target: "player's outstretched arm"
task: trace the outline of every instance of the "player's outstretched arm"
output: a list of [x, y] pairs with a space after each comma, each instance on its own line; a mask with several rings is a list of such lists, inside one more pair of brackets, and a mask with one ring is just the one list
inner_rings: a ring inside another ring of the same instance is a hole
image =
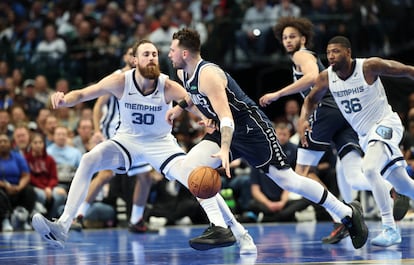
[[372, 57], [365, 60], [363, 65], [364, 73], [365, 78], [368, 84], [372, 84], [377, 78], [379, 76], [384, 75], [382, 76], [399, 77], [406, 77], [414, 80], [414, 67], [409, 65], [404, 64], [394, 60], [388, 60], [377, 57]]
[[65, 95], [61, 92], [56, 92], [51, 95], [51, 102], [53, 108], [67, 107], [72, 107], [79, 103], [95, 99], [103, 95], [108, 94], [113, 94], [119, 99], [122, 95], [124, 84], [124, 74], [120, 74], [118, 75], [110, 75], [104, 78], [97, 83], [89, 86], [82, 89], [74, 90], [70, 92]]
[[265, 94], [259, 99], [259, 103], [263, 108], [282, 97], [298, 93], [308, 89], [313, 86], [319, 73], [319, 70], [316, 59], [313, 55], [308, 52], [303, 51], [299, 51], [294, 54], [292, 59], [295, 65], [300, 69], [303, 74], [302, 78], [296, 81], [277, 91]]

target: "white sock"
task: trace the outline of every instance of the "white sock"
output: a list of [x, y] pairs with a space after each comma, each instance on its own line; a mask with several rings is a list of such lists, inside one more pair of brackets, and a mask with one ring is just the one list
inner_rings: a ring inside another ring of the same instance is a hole
[[76, 217], [81, 216], [85, 217], [83, 216], [85, 216], [87, 212], [90, 207], [90, 204], [85, 201], [84, 201], [79, 208], [77, 213], [76, 216]]
[[232, 231], [235, 237], [238, 238], [241, 236], [245, 233], [246, 233], [246, 229], [238, 222], [223, 198], [219, 193], [215, 197], [217, 201], [218, 205], [220, 209], [225, 222], [230, 228]]
[[226, 228], [227, 228], [227, 226], [225, 222], [218, 204], [216, 199], [217, 198], [213, 197], [212, 198], [201, 200], [200, 203], [207, 215], [210, 222], [215, 224], [216, 226], [220, 226]]
[[130, 218], [130, 222], [131, 224], [135, 224], [142, 218], [145, 206], [139, 206], [134, 204], [132, 208], [131, 216]]
[[327, 197], [325, 201], [322, 205], [324, 207], [341, 219], [347, 216], [352, 217], [352, 209], [348, 206], [339, 201], [332, 193], [328, 192], [328, 193]]

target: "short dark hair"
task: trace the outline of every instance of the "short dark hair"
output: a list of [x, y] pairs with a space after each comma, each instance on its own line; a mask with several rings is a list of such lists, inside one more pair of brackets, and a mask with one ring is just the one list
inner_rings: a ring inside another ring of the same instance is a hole
[[284, 29], [287, 27], [292, 27], [296, 29], [300, 32], [301, 35], [305, 36], [306, 40], [305, 46], [309, 48], [313, 45], [314, 29], [314, 27], [312, 23], [309, 19], [302, 17], [296, 18], [298, 17], [283, 17], [278, 20], [277, 24], [273, 28], [275, 36], [281, 43]]
[[339, 44], [344, 47], [347, 48], [351, 48], [351, 44], [348, 38], [347, 38], [343, 36], [334, 36], [336, 37], [331, 38], [328, 43], [328, 45], [331, 44]]
[[174, 33], [172, 39], [174, 40], [178, 40], [178, 45], [192, 52], [200, 52], [201, 49], [200, 36], [198, 32], [192, 29], [186, 28], [184, 28]]

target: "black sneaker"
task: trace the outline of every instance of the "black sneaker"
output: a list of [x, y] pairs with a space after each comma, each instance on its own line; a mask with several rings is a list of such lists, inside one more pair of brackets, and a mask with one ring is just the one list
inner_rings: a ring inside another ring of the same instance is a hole
[[393, 211], [393, 216], [395, 221], [399, 221], [402, 220], [408, 211], [410, 204], [410, 198], [404, 195], [397, 193], [393, 187], [390, 191], [390, 195], [393, 200], [394, 200]]
[[346, 216], [341, 221], [345, 226], [348, 230], [354, 247], [356, 249], [360, 248], [364, 246], [367, 240], [368, 236], [368, 229], [365, 223], [363, 216], [363, 210], [361, 205], [358, 201], [354, 201], [349, 204], [352, 210], [352, 217]]
[[84, 216], [80, 215], [74, 219], [70, 227], [70, 230], [77, 231], [77, 232], [81, 232], [84, 227], [85, 227], [83, 221], [83, 217]]
[[145, 223], [143, 219], [140, 220], [140, 221], [134, 224], [129, 223], [128, 230], [133, 233], [158, 233], [159, 231], [158, 229], [152, 228], [149, 227], [148, 224]]
[[214, 248], [218, 248], [230, 246], [236, 243], [236, 239], [232, 232], [229, 228], [225, 228], [218, 226], [216, 226], [212, 223], [203, 233], [203, 234], [190, 240], [189, 243], [191, 247], [197, 250], [208, 250]]
[[329, 236], [322, 238], [322, 242], [325, 244], [336, 244], [342, 240], [344, 238], [349, 236], [349, 232], [343, 223], [334, 223], [334, 230], [331, 232]]

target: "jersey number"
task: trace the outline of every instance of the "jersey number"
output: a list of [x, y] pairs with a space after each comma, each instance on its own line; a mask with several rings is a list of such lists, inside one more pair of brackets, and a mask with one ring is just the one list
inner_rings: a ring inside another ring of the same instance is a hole
[[154, 124], [154, 119], [155, 121], [154, 115], [149, 113], [145, 114], [139, 113], [134, 113], [132, 114], [133, 118], [133, 121], [131, 121], [135, 124], [141, 124], [150, 125]]
[[349, 100], [345, 100], [341, 101], [341, 103], [344, 109], [345, 113], [349, 113], [347, 114], [354, 112], [358, 112], [362, 110], [362, 105], [358, 102], [360, 102], [359, 98], [353, 98]]

